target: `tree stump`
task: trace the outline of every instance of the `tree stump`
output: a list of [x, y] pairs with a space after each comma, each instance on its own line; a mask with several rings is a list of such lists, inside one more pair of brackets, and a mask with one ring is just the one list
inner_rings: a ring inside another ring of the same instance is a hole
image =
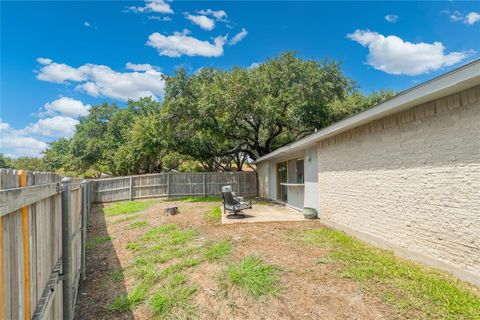
[[169, 207], [165, 208], [164, 213], [167, 216], [175, 215], [179, 213], [178, 208], [179, 207], [173, 206], [171, 207]]

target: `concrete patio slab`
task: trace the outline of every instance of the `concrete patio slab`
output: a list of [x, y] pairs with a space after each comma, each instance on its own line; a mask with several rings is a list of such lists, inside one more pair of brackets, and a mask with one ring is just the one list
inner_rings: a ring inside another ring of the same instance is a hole
[[252, 209], [248, 209], [243, 211], [245, 218], [241, 219], [229, 219], [223, 211], [223, 206], [221, 207], [222, 213], [222, 224], [247, 223], [264, 222], [287, 221], [301, 221], [305, 220], [305, 219], [302, 213], [296, 210], [286, 206], [272, 203], [273, 204], [254, 204]]

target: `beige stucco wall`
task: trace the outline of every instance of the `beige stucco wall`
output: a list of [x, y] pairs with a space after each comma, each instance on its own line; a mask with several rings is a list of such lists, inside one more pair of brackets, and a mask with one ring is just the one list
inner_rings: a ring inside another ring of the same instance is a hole
[[257, 164], [256, 163], [257, 168], [258, 184], [258, 189], [259, 197], [266, 199], [270, 198], [269, 195], [269, 161], [264, 161]]
[[354, 129], [320, 142], [318, 146], [320, 218], [326, 222], [382, 246], [395, 249], [397, 253], [451, 271], [459, 277], [480, 284], [480, 86], [471, 89], [425, 104]]

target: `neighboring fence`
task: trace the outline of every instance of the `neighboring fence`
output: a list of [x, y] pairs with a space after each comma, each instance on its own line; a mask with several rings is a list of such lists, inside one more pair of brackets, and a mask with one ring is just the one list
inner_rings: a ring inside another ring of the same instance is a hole
[[0, 319], [72, 319], [80, 277], [85, 278], [85, 254], [87, 223], [90, 209], [91, 183], [61, 177], [52, 173], [36, 173], [4, 169], [0, 170]]
[[163, 173], [111, 178], [101, 179], [95, 180], [93, 185], [94, 193], [93, 201], [97, 203], [158, 197], [200, 196], [215, 195], [220, 195], [221, 187], [225, 185], [232, 185], [233, 191], [240, 195], [257, 195], [257, 178], [255, 172], [216, 172], [194, 173], [184, 173], [172, 172], [170, 173]]

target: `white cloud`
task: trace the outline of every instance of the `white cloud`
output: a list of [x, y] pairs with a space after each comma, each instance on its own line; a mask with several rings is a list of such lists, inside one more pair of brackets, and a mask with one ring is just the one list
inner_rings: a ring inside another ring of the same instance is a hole
[[75, 127], [79, 120], [64, 116], [54, 116], [54, 117], [42, 119], [39, 120], [35, 123], [30, 125], [23, 129], [25, 133], [30, 134], [35, 134], [48, 137], [54, 137], [58, 138], [63, 137], [71, 137], [75, 131]]
[[228, 44], [230, 45], [234, 45], [241, 41], [242, 40], [246, 37], [248, 33], [246, 29], [245, 28], [241, 28], [243, 29], [238, 33], [230, 40]]
[[188, 35], [190, 31], [185, 30], [182, 32], [174, 32], [174, 34], [169, 36], [163, 35], [157, 32], [151, 34], [146, 45], [150, 46], [156, 49], [160, 55], [171, 57], [179, 57], [183, 55], [192, 56], [217, 57], [223, 55], [223, 48], [227, 38], [226, 36], [219, 36], [214, 39], [213, 44], [208, 41], [203, 41]]
[[136, 64], [129, 62], [127, 62], [125, 66], [126, 69], [134, 71], [144, 71], [155, 70], [159, 70], [159, 67], [153, 66], [149, 64]]
[[74, 88], [95, 97], [102, 96], [119, 100], [126, 101], [129, 99], [138, 99], [142, 97], [149, 96], [156, 98], [163, 96], [164, 86], [164, 79], [162, 73], [153, 67], [147, 68], [147, 64], [142, 65], [138, 64], [127, 64], [127, 68], [135, 71], [131, 72], [118, 72], [113, 70], [108, 66], [92, 64], [86, 64], [76, 68], [67, 65], [51, 62], [41, 68], [37, 77], [40, 80], [57, 83], [72, 82], [80, 83]]
[[60, 114], [61, 115], [75, 118], [81, 116], [87, 116], [91, 107], [90, 105], [85, 105], [80, 101], [72, 98], [66, 97], [62, 97], [58, 99], [51, 102], [49, 102], [44, 105], [44, 110], [46, 110], [39, 115], [44, 116], [48, 116]]
[[227, 18], [227, 13], [223, 10], [219, 10], [217, 11], [209, 9], [205, 10], [196, 11], [200, 14], [205, 15], [207, 15], [214, 16], [215, 20], [220, 21], [226, 22], [228, 17]]
[[9, 124], [4, 122], [0, 118], [0, 152], [6, 154], [10, 154], [15, 157], [26, 156], [38, 157], [42, 154], [40, 153], [47, 148], [47, 143], [44, 142], [36, 138], [29, 136], [22, 130], [16, 130], [12, 128]]
[[161, 0], [146, 0], [145, 2], [145, 6], [141, 7], [137, 7], [133, 6], [126, 9], [130, 11], [138, 13], [153, 12], [167, 14], [173, 14], [174, 12], [171, 8], [169, 3], [165, 1]]
[[55, 63], [50, 59], [44, 58], [38, 58], [37, 61], [45, 66], [41, 68], [41, 72], [37, 75], [37, 79], [44, 81], [59, 83], [62, 83], [66, 81], [86, 81], [85, 75], [83, 71], [79, 69], [73, 68], [65, 64], [61, 64]]
[[480, 21], [480, 14], [476, 12], [471, 12], [466, 15], [464, 23], [469, 24], [467, 25], [472, 25], [477, 22]]
[[188, 14], [187, 16], [186, 14], [186, 19], [191, 21], [192, 23], [197, 25], [201, 27], [202, 29], [210, 31], [214, 29], [215, 27], [215, 21], [212, 19], [204, 15], [196, 15]]
[[156, 16], [148, 16], [149, 21], [150, 20], [167, 21], [172, 21], [172, 18], [169, 16], [162, 16], [164, 17]]
[[442, 10], [441, 13], [448, 14], [451, 21], [454, 22], [462, 22], [467, 25], [472, 25], [479, 21], [480, 21], [480, 14], [477, 12], [472, 11], [466, 14], [462, 13], [459, 11], [450, 12], [449, 10]]
[[391, 74], [418, 75], [456, 64], [468, 57], [473, 52], [452, 52], [445, 54], [445, 48], [441, 42], [427, 43], [413, 43], [405, 41], [395, 35], [385, 36], [373, 31], [357, 29], [354, 33], [346, 35], [348, 38], [357, 42], [363, 46], [368, 47], [369, 51], [366, 62], [376, 69]]
[[98, 28], [90, 23], [91, 22], [85, 21], [84, 24], [84, 26], [88, 28], [92, 28], [97, 30]]
[[389, 14], [384, 17], [386, 21], [390, 22], [391, 23], [396, 23], [398, 21], [399, 17], [398, 15], [393, 14]]
[[90, 108], [90, 105], [85, 105], [80, 101], [65, 97], [53, 101], [44, 105], [44, 112], [39, 113], [39, 116], [49, 116], [28, 125], [21, 129], [14, 129], [8, 123], [4, 122], [0, 119], [0, 152], [6, 154], [10, 154], [15, 157], [26, 156], [39, 157], [48, 146], [46, 142], [57, 138], [70, 137], [74, 134], [76, 125], [79, 123], [75, 118], [79, 116], [87, 115]]
[[250, 69], [254, 69], [259, 67], [260, 65], [259, 63], [255, 62], [254, 62], [250, 64], [251, 65], [246, 68]]
[[39, 58], [36, 59], [37, 62], [43, 65], [47, 65], [52, 63], [52, 60], [51, 59], [39, 57]]
[[[458, 21], [462, 21], [464, 19], [464, 15], [462, 14], [458, 11], [454, 11], [450, 16], [450, 20], [454, 22]], [[445, 13], [450, 13], [447, 11], [445, 11]]]

